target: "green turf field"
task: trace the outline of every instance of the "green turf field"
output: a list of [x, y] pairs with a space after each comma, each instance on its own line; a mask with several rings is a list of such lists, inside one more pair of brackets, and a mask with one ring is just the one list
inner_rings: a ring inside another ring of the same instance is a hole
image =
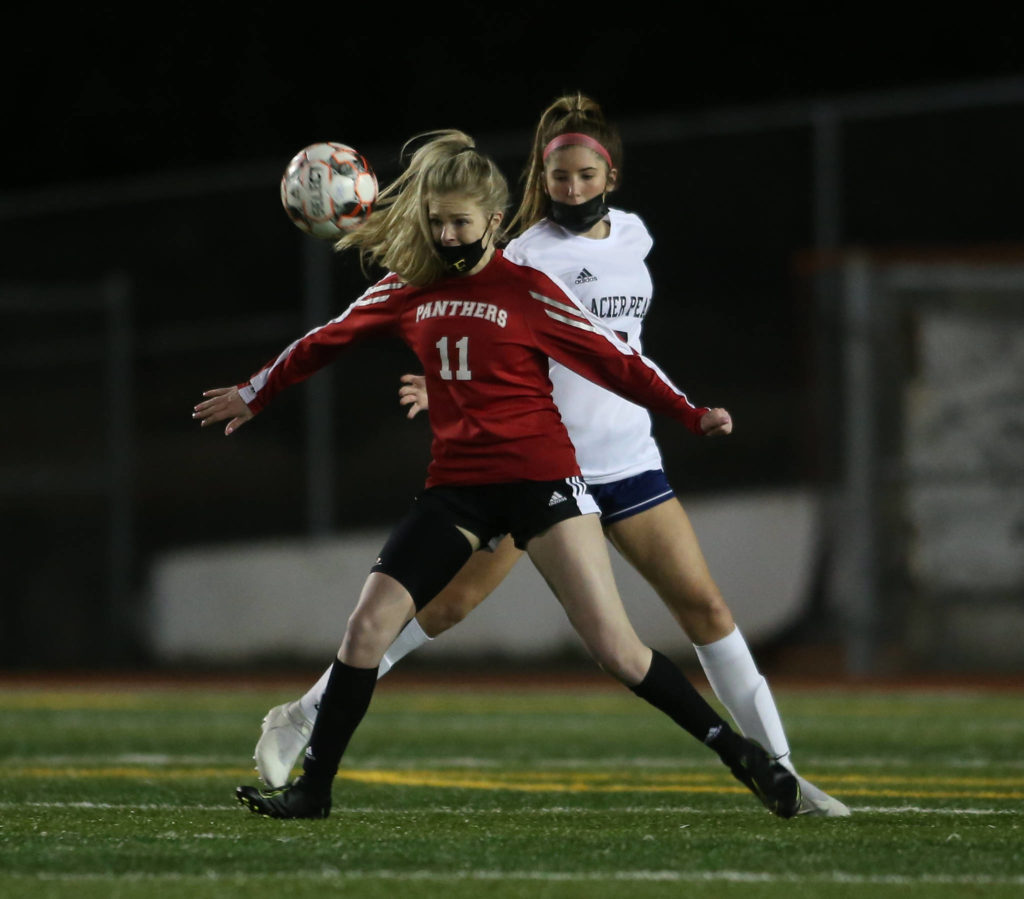
[[191, 685], [55, 688], [0, 685], [0, 897], [314, 897], [574, 897], [628, 899], [652, 897], [1018, 897], [1024, 895], [1024, 718], [1021, 692], [775, 689], [801, 773], [848, 802], [855, 814], [848, 819], [774, 819], [734, 781], [716, 758], [623, 688], [593, 689], [416, 687], [395, 677], [382, 681], [368, 717], [354, 739], [334, 791], [334, 811], [328, 821], [274, 821], [253, 816], [232, 799], [235, 785], [255, 782], [249, 757], [266, 707], [298, 694], [299, 687], [215, 688]]

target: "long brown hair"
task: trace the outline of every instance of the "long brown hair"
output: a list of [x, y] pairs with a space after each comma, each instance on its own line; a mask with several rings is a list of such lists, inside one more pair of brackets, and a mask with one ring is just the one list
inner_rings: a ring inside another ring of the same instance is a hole
[[523, 195], [520, 205], [508, 227], [513, 233], [520, 233], [545, 217], [549, 209], [549, 198], [545, 187], [544, 150], [550, 141], [562, 134], [573, 133], [585, 134], [595, 139], [606, 149], [621, 180], [623, 150], [621, 138], [616, 127], [607, 120], [599, 103], [579, 92], [560, 96], [544, 110], [536, 127], [530, 156], [522, 175]]

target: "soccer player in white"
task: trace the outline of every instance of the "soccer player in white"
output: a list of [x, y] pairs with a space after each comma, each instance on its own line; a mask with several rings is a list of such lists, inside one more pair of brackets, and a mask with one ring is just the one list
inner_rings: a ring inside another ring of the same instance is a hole
[[[667, 482], [647, 411], [552, 361], [550, 371], [554, 398], [576, 450], [578, 463], [600, 506], [605, 534], [626, 560], [653, 586], [691, 640], [711, 687], [745, 735], [759, 742], [799, 778], [802, 790], [801, 815], [831, 817], [850, 815], [849, 807], [798, 775], [790, 757], [789, 745], [773, 696], [709, 571], [689, 519]], [[544, 112], [538, 124], [526, 175], [523, 201], [513, 222], [526, 229], [505, 248], [508, 259], [539, 269], [573, 293], [587, 309], [636, 350], [641, 350], [641, 329], [654, 291], [645, 261], [653, 241], [640, 217], [606, 205], [606, 194], [614, 188], [620, 172], [621, 140], [596, 103], [578, 94], [559, 98]], [[405, 627], [383, 658], [379, 676], [409, 652], [456, 624], [498, 586], [522, 554], [507, 537], [494, 553], [476, 553], [452, 582]], [[309, 737], [329, 671], [301, 698], [269, 710], [254, 754], [259, 775], [271, 786], [285, 784]], [[421, 377], [406, 375], [399, 395], [413, 417], [429, 403]]]

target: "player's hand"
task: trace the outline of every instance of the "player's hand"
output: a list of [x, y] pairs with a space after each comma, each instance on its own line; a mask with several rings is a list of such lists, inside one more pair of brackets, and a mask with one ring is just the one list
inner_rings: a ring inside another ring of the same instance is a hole
[[712, 408], [702, 416], [700, 423], [701, 428], [705, 436], [723, 436], [732, 432], [732, 420], [728, 411], [722, 408]]
[[407, 413], [407, 418], [412, 419], [421, 411], [428, 409], [428, 402], [425, 377], [421, 375], [406, 374], [401, 377], [402, 385], [399, 390], [399, 401], [401, 405], [405, 405], [410, 407]]
[[247, 421], [255, 416], [241, 397], [237, 387], [233, 387], [217, 388], [204, 391], [203, 396], [207, 398], [195, 406], [192, 417], [199, 420], [202, 427], [228, 419], [224, 432], [228, 436]]

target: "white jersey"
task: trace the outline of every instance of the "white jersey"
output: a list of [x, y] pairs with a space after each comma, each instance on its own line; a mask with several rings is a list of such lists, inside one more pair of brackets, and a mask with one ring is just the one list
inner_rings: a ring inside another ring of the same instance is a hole
[[[506, 258], [537, 269], [564, 285], [583, 305], [632, 347], [641, 352], [641, 330], [654, 288], [645, 260], [654, 242], [639, 216], [616, 209], [609, 210], [610, 232], [608, 238], [597, 240], [575, 234], [545, 218], [509, 243], [505, 250]], [[577, 460], [585, 480], [594, 484], [608, 483], [663, 467], [660, 451], [653, 438], [649, 411], [583, 378], [557, 362], [549, 362], [554, 399], [576, 450]]]

